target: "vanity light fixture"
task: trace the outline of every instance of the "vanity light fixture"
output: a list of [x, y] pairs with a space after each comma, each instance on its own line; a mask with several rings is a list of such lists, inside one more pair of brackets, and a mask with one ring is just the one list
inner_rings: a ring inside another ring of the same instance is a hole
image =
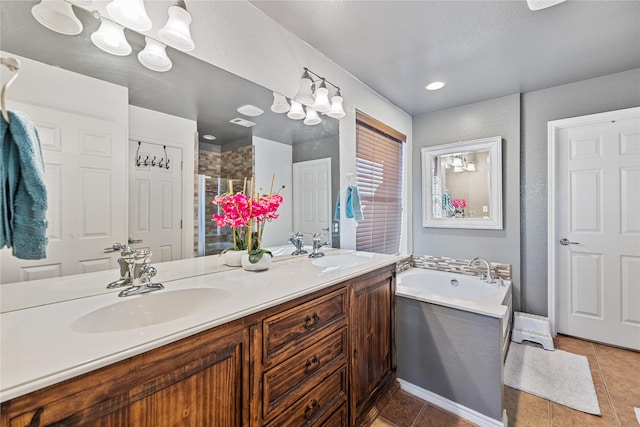
[[32, 15], [40, 24], [53, 31], [66, 35], [76, 35], [82, 33], [83, 27], [81, 22], [74, 13], [71, 5], [63, 0], [42, 0], [41, 2], [33, 6], [31, 10]]
[[426, 89], [431, 91], [438, 90], [444, 87], [445, 85], [445, 83], [440, 81], [435, 81], [426, 85], [425, 88]]
[[328, 98], [328, 90], [326, 86], [325, 80], [323, 79], [320, 84], [316, 86], [315, 95], [315, 99], [313, 103], [312, 108], [316, 111], [321, 113], [325, 113], [329, 111], [331, 105]]
[[166, 53], [166, 46], [160, 42], [149, 37], [145, 37], [146, 44], [144, 49], [138, 53], [138, 59], [141, 64], [154, 71], [161, 72], [169, 71], [172, 67], [172, 62]]
[[[295, 120], [305, 119], [304, 123], [308, 125], [314, 125], [320, 123], [321, 119], [318, 113], [326, 114], [327, 116], [338, 119], [345, 117], [345, 112], [343, 106], [343, 99], [339, 87], [305, 67], [301, 78], [300, 78], [298, 91], [294, 98], [291, 99], [291, 106], [287, 102], [287, 98], [275, 92], [273, 94], [275, 99], [270, 109], [277, 113], [286, 113], [289, 118]], [[331, 86], [335, 91], [333, 96], [329, 97], [330, 91], [327, 85]]]
[[108, 53], [119, 56], [126, 56], [130, 54], [132, 50], [124, 35], [124, 29], [121, 25], [107, 19], [102, 19], [99, 29], [90, 36], [91, 40], [96, 47]]
[[461, 157], [457, 156], [455, 156], [451, 164], [454, 168], [461, 168], [464, 166]]
[[106, 7], [108, 15], [116, 22], [126, 27], [139, 32], [148, 30], [152, 28], [152, 23], [146, 12], [143, 0], [112, 0]]
[[466, 166], [465, 169], [467, 171], [475, 171], [477, 170], [473, 161], [469, 161]]
[[168, 12], [169, 17], [164, 27], [158, 31], [158, 35], [161, 40], [168, 45], [179, 50], [186, 51], [190, 51], [195, 48], [195, 44], [190, 34], [190, 25], [193, 19], [186, 9], [184, 1], [180, 0], [177, 4], [169, 7]]

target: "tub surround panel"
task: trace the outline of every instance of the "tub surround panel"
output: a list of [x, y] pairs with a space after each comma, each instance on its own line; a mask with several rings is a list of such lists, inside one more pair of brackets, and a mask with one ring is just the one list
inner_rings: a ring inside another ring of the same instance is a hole
[[[482, 264], [478, 263], [468, 266], [469, 260], [427, 255], [411, 256], [411, 266], [418, 268], [431, 269], [435, 270], [462, 274], [466, 275], [479, 276], [485, 272], [485, 268]], [[494, 262], [490, 262], [491, 272], [494, 278], [499, 278], [505, 280], [512, 280], [511, 265]]]
[[403, 297], [397, 297], [398, 378], [444, 397], [496, 420], [502, 420], [503, 406], [503, 369], [501, 353], [501, 319], [489, 317], [437, 305], [424, 303]]

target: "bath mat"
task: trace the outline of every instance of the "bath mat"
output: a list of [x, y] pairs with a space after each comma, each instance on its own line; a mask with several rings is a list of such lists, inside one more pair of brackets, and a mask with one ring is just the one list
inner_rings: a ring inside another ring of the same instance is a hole
[[505, 385], [521, 390], [583, 412], [597, 415], [601, 414], [587, 358], [583, 356], [559, 350], [549, 351], [530, 345], [511, 342], [507, 356], [504, 371], [504, 381]]

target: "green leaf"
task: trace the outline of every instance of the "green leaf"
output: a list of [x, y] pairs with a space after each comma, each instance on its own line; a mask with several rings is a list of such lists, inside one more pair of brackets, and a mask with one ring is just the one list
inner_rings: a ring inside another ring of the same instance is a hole
[[254, 264], [260, 261], [265, 253], [269, 255], [272, 256], [274, 255], [268, 250], [264, 249], [254, 249], [256, 250], [249, 251], [248, 254], [248, 258], [250, 263]]

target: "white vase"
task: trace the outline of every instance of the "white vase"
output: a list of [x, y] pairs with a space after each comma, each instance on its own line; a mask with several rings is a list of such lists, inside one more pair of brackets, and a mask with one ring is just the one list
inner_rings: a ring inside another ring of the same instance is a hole
[[258, 262], [254, 263], [250, 263], [248, 253], [245, 253], [242, 257], [242, 261], [241, 261], [243, 269], [250, 271], [260, 271], [267, 270], [270, 266], [272, 261], [272, 257], [270, 254], [264, 253]]
[[228, 250], [223, 255], [224, 264], [231, 267], [238, 267], [242, 266], [242, 257], [247, 254], [247, 250]]

